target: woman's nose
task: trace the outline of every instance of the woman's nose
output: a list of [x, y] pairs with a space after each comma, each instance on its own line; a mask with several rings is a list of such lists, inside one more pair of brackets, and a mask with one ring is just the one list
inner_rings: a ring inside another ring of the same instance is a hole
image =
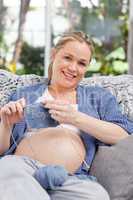
[[77, 63], [75, 62], [71, 63], [69, 66], [69, 70], [74, 71], [78, 70], [77, 69]]

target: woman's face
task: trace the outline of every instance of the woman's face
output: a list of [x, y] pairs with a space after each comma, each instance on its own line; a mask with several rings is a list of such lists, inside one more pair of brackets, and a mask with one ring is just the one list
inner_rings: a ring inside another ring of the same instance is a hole
[[87, 69], [87, 65], [88, 65], [90, 61], [91, 53], [89, 46], [84, 42], [74, 41], [69, 41], [61, 48], [57, 52], [55, 48], [52, 53], [52, 60], [53, 64], [52, 69], [52, 73], [51, 84], [58, 85], [58, 87], [71, 89], [72, 88], [76, 88], [81, 79], [83, 78]]

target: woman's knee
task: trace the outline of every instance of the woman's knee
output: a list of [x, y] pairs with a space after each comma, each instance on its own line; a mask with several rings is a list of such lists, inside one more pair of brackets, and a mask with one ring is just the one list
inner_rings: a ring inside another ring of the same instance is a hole
[[98, 183], [96, 183], [96, 189], [94, 195], [94, 200], [100, 200], [98, 199], [106, 200], [110, 200], [110, 198], [108, 192]]
[[97, 182], [93, 180], [94, 181], [87, 179], [89, 180], [83, 180], [82, 184], [81, 184], [82, 186], [81, 187], [83, 186], [84, 189], [82, 189], [82, 192], [84, 192], [85, 196], [88, 196], [90, 200], [91, 200], [91, 198], [94, 200], [110, 200], [110, 198], [107, 191], [104, 189], [102, 185], [101, 185]]
[[1, 171], [0, 175], [1, 179], [2, 177], [12, 175], [12, 176], [14, 175], [16, 176], [22, 174], [30, 174], [28, 173], [32, 172], [32, 168], [25, 163], [22, 159], [17, 156], [7, 156], [3, 157], [0, 161], [0, 171]]
[[[51, 196], [52, 196], [54, 200], [59, 199], [57, 200], [64, 199], [71, 199], [72, 194], [74, 196], [72, 197], [76, 196], [72, 199], [78, 200], [80, 199], [81, 200], [89, 199], [90, 200], [110, 200], [109, 196], [107, 192], [98, 182], [90, 180], [89, 178], [85, 179], [80, 179], [76, 177], [71, 176], [61, 187], [57, 187], [57, 190], [53, 191], [51, 191]], [[64, 196], [64, 190], [66, 195], [67, 193], [67, 197]]]

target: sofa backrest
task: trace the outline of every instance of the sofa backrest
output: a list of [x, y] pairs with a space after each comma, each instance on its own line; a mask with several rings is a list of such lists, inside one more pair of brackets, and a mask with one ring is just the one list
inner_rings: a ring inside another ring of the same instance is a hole
[[[121, 75], [117, 76], [103, 76], [86, 78], [80, 83], [83, 84], [96, 85], [101, 86], [109, 90], [114, 95], [115, 95], [119, 104], [123, 114], [126, 114], [129, 118], [133, 120], [133, 75]], [[47, 80], [43, 77], [39, 76], [31, 74], [32, 75], [24, 75], [18, 76], [20, 75], [15, 75], [9, 72], [4, 70], [0, 70], [0, 106], [2, 106], [6, 103], [7, 103], [9, 97], [13, 91], [20, 87], [31, 85], [38, 83], [44, 82]]]

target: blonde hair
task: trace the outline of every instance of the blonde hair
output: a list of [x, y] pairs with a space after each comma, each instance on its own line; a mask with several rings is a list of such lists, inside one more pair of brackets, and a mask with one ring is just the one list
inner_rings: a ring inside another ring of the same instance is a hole
[[[89, 47], [91, 52], [91, 56], [90, 60], [91, 60], [93, 52], [93, 44], [89, 37], [88, 36], [88, 35], [81, 31], [76, 32], [76, 31], [74, 32], [69, 32], [62, 35], [58, 41], [54, 48], [55, 48], [57, 52], [58, 51], [62, 48], [63, 48], [66, 43], [70, 41], [78, 41], [82, 43], [83, 42], [85, 42], [88, 46]], [[50, 82], [52, 75], [52, 67], [53, 63], [52, 62], [49, 64], [48, 71], [48, 79]]]

